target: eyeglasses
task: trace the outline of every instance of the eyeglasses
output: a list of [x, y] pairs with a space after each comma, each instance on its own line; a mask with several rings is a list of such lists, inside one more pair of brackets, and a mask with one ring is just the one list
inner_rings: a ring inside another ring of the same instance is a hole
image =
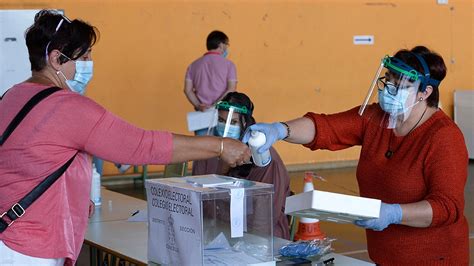
[[74, 60], [64, 54], [65, 53], [60, 52], [59, 53], [67, 59], [73, 62], [76, 62], [76, 60]]
[[388, 82], [386, 77], [382, 77], [377, 80], [377, 86], [379, 91], [386, 89], [388, 93], [394, 96], [396, 96], [399, 88], [393, 83], [389, 81]]
[[[56, 27], [55, 31], [52, 36], [55, 37], [53, 36], [57, 33], [64, 21], [68, 22], [69, 24], [73, 23], [67, 17], [61, 14], [58, 15], [61, 15], [62, 19], [61, 19]], [[51, 39], [47, 44], [45, 50], [45, 56], [47, 62], [48, 60], [48, 49], [51, 42]]]

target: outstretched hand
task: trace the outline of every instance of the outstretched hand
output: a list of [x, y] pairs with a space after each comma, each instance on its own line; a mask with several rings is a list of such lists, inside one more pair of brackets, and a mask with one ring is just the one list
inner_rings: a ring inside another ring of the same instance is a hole
[[281, 123], [277, 122], [275, 123], [258, 123], [250, 126], [246, 131], [242, 140], [242, 142], [246, 143], [250, 140], [251, 131], [259, 131], [263, 133], [266, 137], [266, 141], [264, 145], [258, 149], [258, 153], [262, 153], [268, 150], [276, 141], [284, 139], [288, 133], [286, 127]]
[[248, 146], [237, 140], [230, 138], [222, 138], [223, 146], [222, 153], [220, 156], [221, 159], [231, 167], [236, 167], [237, 165], [241, 165], [246, 163], [250, 161], [251, 152]]
[[379, 218], [374, 219], [360, 220], [355, 221], [354, 223], [359, 226], [367, 229], [371, 229], [375, 231], [381, 231], [388, 227], [391, 224], [400, 224], [402, 220], [402, 210], [400, 204], [387, 204], [382, 202], [380, 212]]

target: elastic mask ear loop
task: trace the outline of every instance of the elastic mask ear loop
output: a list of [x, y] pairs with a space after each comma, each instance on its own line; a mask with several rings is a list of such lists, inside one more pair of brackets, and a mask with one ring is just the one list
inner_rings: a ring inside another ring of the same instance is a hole
[[56, 73], [59, 77], [59, 74], [61, 74], [65, 80], [66, 82], [67, 80], [67, 79], [63, 72], [61, 70], [57, 70], [59, 71], [56, 71]]
[[409, 117], [407, 116], [406, 115], [409, 109], [411, 114], [411, 109], [419, 103], [423, 101], [423, 98], [419, 98], [417, 99], [415, 95], [415, 101], [414, 103], [410, 105], [405, 107], [404, 105], [403, 110], [402, 116], [403, 115], [402, 121], [407, 121], [405, 120]]
[[416, 101], [411, 105], [404, 108], [405, 110], [405, 111], [410, 109], [414, 107], [416, 105], [422, 101], [422, 100], [419, 99]]

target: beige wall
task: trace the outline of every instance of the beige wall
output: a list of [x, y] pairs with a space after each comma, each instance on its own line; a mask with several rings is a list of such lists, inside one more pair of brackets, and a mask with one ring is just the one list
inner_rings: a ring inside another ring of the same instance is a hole
[[[369, 86], [381, 57], [386, 54], [392, 54], [400, 48], [410, 48], [419, 44], [428, 46], [441, 54], [448, 65], [448, 74], [441, 86], [441, 99], [444, 111], [452, 115], [454, 89], [473, 89], [473, 2], [469, 0], [450, 0], [448, 5], [437, 5], [435, 0], [362, 1], [358, 0], [334, 1], [127, 1], [49, 1], [3, 0], [0, 4], [0, 9], [30, 9], [53, 8], [63, 9], [69, 18], [81, 18], [98, 27], [101, 33], [100, 41], [94, 48], [95, 73], [87, 94], [113, 112], [136, 125], [149, 129], [164, 129], [186, 134], [185, 114], [192, 110], [183, 93], [184, 74], [188, 64], [205, 52], [205, 38], [210, 31], [218, 29], [227, 33], [230, 38], [230, 59], [236, 63], [239, 81], [238, 90], [247, 93], [256, 105], [255, 116], [258, 121], [273, 121], [286, 120], [302, 115], [308, 111], [330, 113], [344, 110], [360, 104]], [[328, 162], [358, 159], [358, 148], [335, 152], [322, 151], [312, 152], [299, 146], [279, 142], [276, 146], [287, 164]], [[375, 46], [355, 46], [352, 42], [353, 35], [375, 35]]]

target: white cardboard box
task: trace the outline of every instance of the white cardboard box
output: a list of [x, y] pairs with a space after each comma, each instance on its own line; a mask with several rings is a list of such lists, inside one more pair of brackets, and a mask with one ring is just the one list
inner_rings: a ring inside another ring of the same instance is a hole
[[303, 193], [287, 197], [286, 202], [285, 213], [291, 215], [301, 217], [316, 218], [320, 220], [330, 221], [340, 223], [351, 223], [356, 220], [374, 218], [378, 218], [379, 216], [381, 201], [377, 199], [367, 198], [322, 191], [314, 190]]

